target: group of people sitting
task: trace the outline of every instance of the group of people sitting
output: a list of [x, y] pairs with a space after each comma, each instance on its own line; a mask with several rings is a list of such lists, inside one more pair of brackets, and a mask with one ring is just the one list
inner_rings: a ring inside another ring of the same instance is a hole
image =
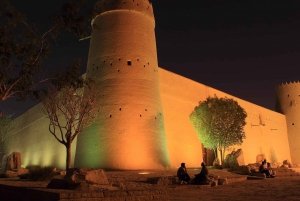
[[261, 173], [265, 173], [267, 178], [274, 178], [275, 176], [275, 171], [272, 170], [270, 163], [267, 163], [266, 159], [265, 158], [262, 162], [262, 163], [259, 168], [259, 172]]
[[[181, 163], [181, 167], [179, 168], [177, 172], [177, 176], [183, 183], [188, 184], [194, 184], [198, 185], [203, 184], [208, 184], [212, 181], [208, 178], [208, 170], [205, 163], [203, 161], [201, 164], [201, 170], [199, 174], [196, 174], [194, 179], [191, 179], [188, 173], [187, 172], [185, 165], [185, 163]], [[265, 173], [267, 178], [274, 178], [275, 176], [275, 171], [273, 171], [269, 162], [268, 164], [265, 158], [262, 162], [262, 163], [259, 168], [259, 172], [264, 173]]]
[[192, 181], [187, 171], [185, 165], [185, 163], [181, 163], [181, 167], [179, 168], [177, 172], [177, 176], [179, 179], [180, 180], [186, 184], [209, 184], [210, 182], [209, 178], [208, 177], [208, 170], [205, 163], [203, 162], [202, 161], [201, 166], [202, 167], [200, 173], [195, 175], [195, 177]]

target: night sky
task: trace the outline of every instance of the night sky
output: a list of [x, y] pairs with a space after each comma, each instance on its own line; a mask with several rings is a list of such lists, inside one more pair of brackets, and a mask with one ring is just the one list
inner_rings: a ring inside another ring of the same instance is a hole
[[[245, 100], [272, 110], [275, 108], [275, 86], [282, 83], [300, 80], [300, 0], [194, 0], [190, 1], [168, 0], [152, 0], [156, 22], [156, 33], [158, 61], [160, 67]], [[79, 42], [75, 36], [68, 34], [58, 41], [58, 45], [53, 45], [52, 56], [42, 64], [49, 74], [54, 70], [63, 69], [76, 59], [81, 58], [82, 62], [82, 73], [85, 73], [89, 44], [89, 40]], [[45, 0], [41, 1], [33, 0], [22, 1], [18, 0], [10, 0], [20, 11], [27, 15], [28, 19], [38, 25], [41, 29], [45, 29], [49, 23], [48, 16], [55, 11], [59, 9], [63, 1], [59, 0]], [[13, 99], [9, 99], [0, 103], [0, 110], [7, 114], [13, 114], [15, 118], [37, 103], [30, 101], [16, 103]]]

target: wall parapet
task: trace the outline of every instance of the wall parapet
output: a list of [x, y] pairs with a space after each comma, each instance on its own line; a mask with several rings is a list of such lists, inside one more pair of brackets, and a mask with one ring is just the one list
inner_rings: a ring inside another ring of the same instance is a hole
[[293, 81], [289, 82], [283, 83], [276, 85], [276, 90], [281, 88], [285, 88], [289, 87], [298, 86], [300, 87], [300, 81]]
[[153, 8], [151, 2], [148, 1], [150, 0], [98, 0], [98, 1], [95, 5], [95, 9], [98, 13], [98, 15], [99, 15], [106, 12], [116, 10], [130, 10], [139, 12], [144, 14], [151, 18], [154, 22], [154, 17]]

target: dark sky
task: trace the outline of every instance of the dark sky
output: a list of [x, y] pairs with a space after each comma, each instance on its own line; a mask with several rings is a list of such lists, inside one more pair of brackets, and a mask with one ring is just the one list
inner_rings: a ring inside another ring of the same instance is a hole
[[[300, 0], [194, 0], [190, 1], [168, 0], [152, 0], [156, 22], [156, 35], [159, 66], [178, 74], [266, 108], [274, 110], [275, 106], [275, 85], [282, 83], [300, 80]], [[71, 35], [58, 42], [58, 46], [54, 47], [51, 58], [44, 62], [44, 66], [49, 72], [55, 69], [62, 69], [77, 58], [81, 58], [83, 62], [82, 73], [86, 68], [86, 61], [88, 52], [89, 40], [81, 42]], [[48, 17], [53, 11], [58, 10], [63, 1], [45, 0], [41, 1], [33, 0], [22, 1], [18, 0], [10, 0], [19, 10], [27, 15], [30, 21], [34, 22], [42, 29], [48, 22]], [[1, 110], [5, 113], [15, 113], [15, 117], [21, 114], [36, 103], [30, 101], [16, 103], [11, 99], [0, 103]]]

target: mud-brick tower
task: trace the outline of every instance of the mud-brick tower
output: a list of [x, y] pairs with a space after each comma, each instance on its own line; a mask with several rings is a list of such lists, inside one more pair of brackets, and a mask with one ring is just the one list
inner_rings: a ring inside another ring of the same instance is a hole
[[100, 0], [95, 4], [100, 13], [93, 19], [87, 70], [86, 76], [97, 81], [101, 94], [100, 100], [102, 107], [99, 118], [93, 125], [86, 129], [78, 136], [75, 159], [75, 167], [88, 167], [118, 169], [150, 169], [165, 168], [170, 165], [169, 158], [167, 151], [164, 121], [158, 79], [158, 67], [155, 34], [155, 23], [152, 5], [148, 0]]
[[292, 163], [296, 164], [300, 164], [300, 83], [298, 82], [292, 82], [294, 83], [289, 83], [278, 85], [276, 88], [276, 93], [277, 97], [276, 102], [276, 110], [281, 113], [285, 114], [286, 118], [288, 137], [290, 148]]

